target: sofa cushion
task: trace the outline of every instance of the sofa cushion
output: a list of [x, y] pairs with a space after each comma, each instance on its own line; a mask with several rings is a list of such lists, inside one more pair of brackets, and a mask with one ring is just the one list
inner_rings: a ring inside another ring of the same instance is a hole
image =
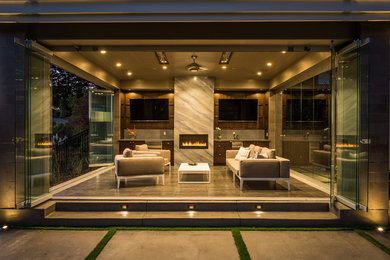
[[264, 153], [264, 151], [267, 155], [269, 159], [275, 159], [276, 157], [275, 149], [263, 148], [261, 153]]
[[148, 151], [148, 147], [147, 144], [144, 144], [140, 145], [136, 145], [135, 147], [137, 152], [138, 151]]
[[248, 148], [241, 147], [238, 152], [235, 158], [237, 160], [244, 159], [248, 158], [249, 152], [250, 154], [250, 149]]
[[138, 154], [133, 154], [133, 157], [158, 157], [158, 155], [153, 153], [136, 153]]
[[127, 148], [125, 149], [124, 149], [123, 153], [123, 157], [132, 157], [132, 150], [128, 148]]

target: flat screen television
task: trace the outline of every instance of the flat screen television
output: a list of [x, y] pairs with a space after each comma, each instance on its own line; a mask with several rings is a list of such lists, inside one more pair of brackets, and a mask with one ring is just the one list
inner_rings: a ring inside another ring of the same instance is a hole
[[251, 121], [256, 122], [258, 117], [258, 99], [219, 99], [219, 121]]
[[326, 100], [322, 99], [287, 99], [286, 108], [286, 115], [287, 121], [313, 122], [314, 121], [321, 122], [325, 120], [326, 108]]
[[169, 120], [169, 99], [130, 99], [130, 120], [135, 121], [156, 121]]

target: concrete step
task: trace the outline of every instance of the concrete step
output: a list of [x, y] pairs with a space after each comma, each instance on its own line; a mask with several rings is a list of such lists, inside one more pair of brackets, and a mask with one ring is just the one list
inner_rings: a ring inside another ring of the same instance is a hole
[[[134, 212], [148, 212], [183, 211], [194, 210], [198, 212], [207, 211], [236, 212], [241, 212], [259, 210], [269, 212], [273, 211], [294, 212], [329, 212], [329, 203], [322, 201], [239, 201], [155, 201], [157, 200], [149, 201], [57, 201], [53, 200], [45, 204], [51, 209], [46, 210], [47, 214], [51, 213], [53, 210], [53, 203], [55, 203], [55, 211], [90, 212], [103, 211], [103, 212], [114, 211], [120, 211], [124, 210]], [[41, 208], [46, 207], [43, 204]]]
[[215, 211], [163, 211], [152, 212], [113, 211], [86, 212], [77, 211], [55, 211], [46, 216], [45, 221], [45, 225], [80, 226], [155, 226], [163, 226], [167, 227], [182, 226], [184, 227], [189, 226], [211, 227], [224, 226], [244, 226], [248, 227], [255, 226], [295, 226], [299, 227], [312, 226], [336, 226], [340, 225], [340, 219], [334, 214], [330, 212], [281, 212], [274, 211], [270, 212], [258, 211], [231, 212]]

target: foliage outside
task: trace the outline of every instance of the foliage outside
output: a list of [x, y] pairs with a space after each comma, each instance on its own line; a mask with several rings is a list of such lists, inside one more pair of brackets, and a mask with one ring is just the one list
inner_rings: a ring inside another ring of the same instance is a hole
[[50, 184], [52, 186], [71, 179], [89, 171], [88, 144], [89, 117], [88, 112], [88, 96], [89, 90], [99, 88], [92, 83], [62, 69], [52, 65], [50, 69], [53, 98], [52, 116], [53, 120], [53, 157], [52, 172]]

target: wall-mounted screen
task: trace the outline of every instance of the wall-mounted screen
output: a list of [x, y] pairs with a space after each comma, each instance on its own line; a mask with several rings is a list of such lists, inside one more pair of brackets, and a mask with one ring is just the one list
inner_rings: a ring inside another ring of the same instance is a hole
[[325, 120], [326, 106], [326, 100], [322, 99], [287, 99], [286, 110], [286, 115], [287, 121], [291, 121], [312, 122], [314, 121], [321, 122]]
[[258, 115], [258, 99], [219, 99], [219, 121], [257, 121]]
[[169, 120], [169, 99], [130, 99], [130, 120], [135, 121], [154, 121]]

